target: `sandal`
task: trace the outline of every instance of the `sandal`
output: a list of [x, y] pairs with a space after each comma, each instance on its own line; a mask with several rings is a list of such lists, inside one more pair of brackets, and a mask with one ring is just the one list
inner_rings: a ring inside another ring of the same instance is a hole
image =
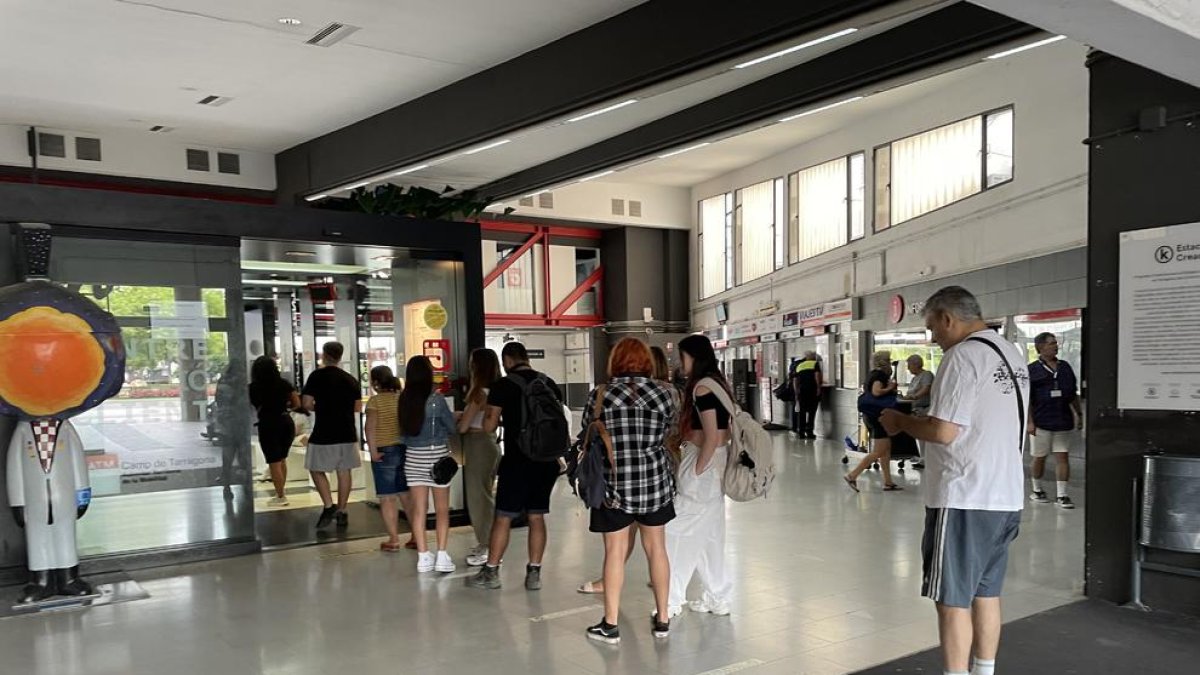
[[895, 484], [888, 484], [884, 486], [883, 491], [900, 491], [904, 490], [904, 488]]
[[404, 548], [412, 550], [417, 550], [417, 544], [415, 540], [411, 538], [408, 542], [405, 543]]
[[589, 581], [583, 584], [576, 589], [578, 593], [592, 595], [603, 594], [603, 588], [598, 586], [597, 582]]
[[384, 552], [399, 552], [402, 548], [399, 543], [392, 543], [385, 541], [380, 543], [380, 550]]
[[859, 493], [860, 491], [856, 479], [850, 478], [848, 474], [843, 476], [843, 479], [846, 483], [854, 492]]

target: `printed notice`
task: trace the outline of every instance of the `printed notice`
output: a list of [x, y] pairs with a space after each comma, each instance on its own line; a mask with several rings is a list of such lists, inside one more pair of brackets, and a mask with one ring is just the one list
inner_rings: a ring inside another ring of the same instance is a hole
[[1118, 406], [1124, 409], [1200, 411], [1200, 223], [1121, 233], [1120, 268]]
[[150, 305], [151, 328], [153, 337], [201, 340], [207, 338], [208, 326], [208, 319], [206, 315], [206, 307], [204, 301], [174, 301], [173, 306], [173, 312], [169, 314], [159, 305]]

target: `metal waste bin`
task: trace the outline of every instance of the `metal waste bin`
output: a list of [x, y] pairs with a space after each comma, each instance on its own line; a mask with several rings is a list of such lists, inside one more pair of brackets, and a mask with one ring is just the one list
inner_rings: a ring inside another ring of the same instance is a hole
[[1190, 553], [1200, 552], [1200, 457], [1172, 455], [1145, 455], [1143, 467], [1143, 485], [1140, 534], [1139, 540], [1142, 545], [1151, 548]]

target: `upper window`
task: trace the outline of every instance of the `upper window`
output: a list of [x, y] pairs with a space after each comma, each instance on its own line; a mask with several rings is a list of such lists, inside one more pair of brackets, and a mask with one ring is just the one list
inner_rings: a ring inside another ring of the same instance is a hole
[[840, 158], [789, 175], [789, 261], [793, 263], [810, 258], [864, 236], [865, 157], [861, 153]]
[[776, 223], [776, 180], [768, 180], [736, 191], [735, 198], [734, 220], [738, 254], [737, 259], [737, 284], [741, 284], [770, 274], [775, 269]]
[[731, 286], [732, 256], [728, 255], [729, 231], [729, 210], [727, 206], [727, 193], [701, 201], [699, 207], [698, 245], [700, 262], [700, 299], [707, 298], [727, 290]]
[[1013, 176], [1013, 108], [973, 117], [896, 141], [876, 149], [875, 160], [876, 179], [875, 230], [881, 230], [920, 216], [957, 201], [1010, 181]]

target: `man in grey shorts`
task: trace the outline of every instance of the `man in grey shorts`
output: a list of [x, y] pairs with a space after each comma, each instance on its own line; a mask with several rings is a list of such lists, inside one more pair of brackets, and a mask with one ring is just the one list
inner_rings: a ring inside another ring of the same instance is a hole
[[[362, 409], [362, 392], [357, 380], [339, 367], [344, 350], [343, 345], [337, 342], [326, 342], [322, 350], [322, 366], [309, 376], [302, 393], [302, 404], [305, 409], [316, 414], [315, 424], [310, 437], [304, 466], [310, 473], [324, 506], [316, 526], [322, 529], [336, 520], [339, 529], [348, 526], [347, 506], [352, 486], [351, 470], [360, 466], [359, 444], [355, 414]], [[337, 473], [338, 501], [334, 507], [327, 472]]]
[[1024, 500], [1022, 456], [1030, 377], [1021, 351], [986, 326], [977, 300], [966, 289], [951, 286], [940, 290], [928, 299], [924, 311], [926, 325], [945, 354], [932, 388], [930, 409], [925, 417], [908, 416], [892, 410], [885, 411], [880, 421], [890, 434], [902, 431], [926, 442], [928, 472], [924, 473], [926, 524], [923, 547], [924, 575], [922, 594], [936, 602], [946, 675], [967, 675], [972, 655], [975, 661], [971, 675], [994, 675], [1001, 628], [1001, 596], [1010, 545], [1018, 533]]

